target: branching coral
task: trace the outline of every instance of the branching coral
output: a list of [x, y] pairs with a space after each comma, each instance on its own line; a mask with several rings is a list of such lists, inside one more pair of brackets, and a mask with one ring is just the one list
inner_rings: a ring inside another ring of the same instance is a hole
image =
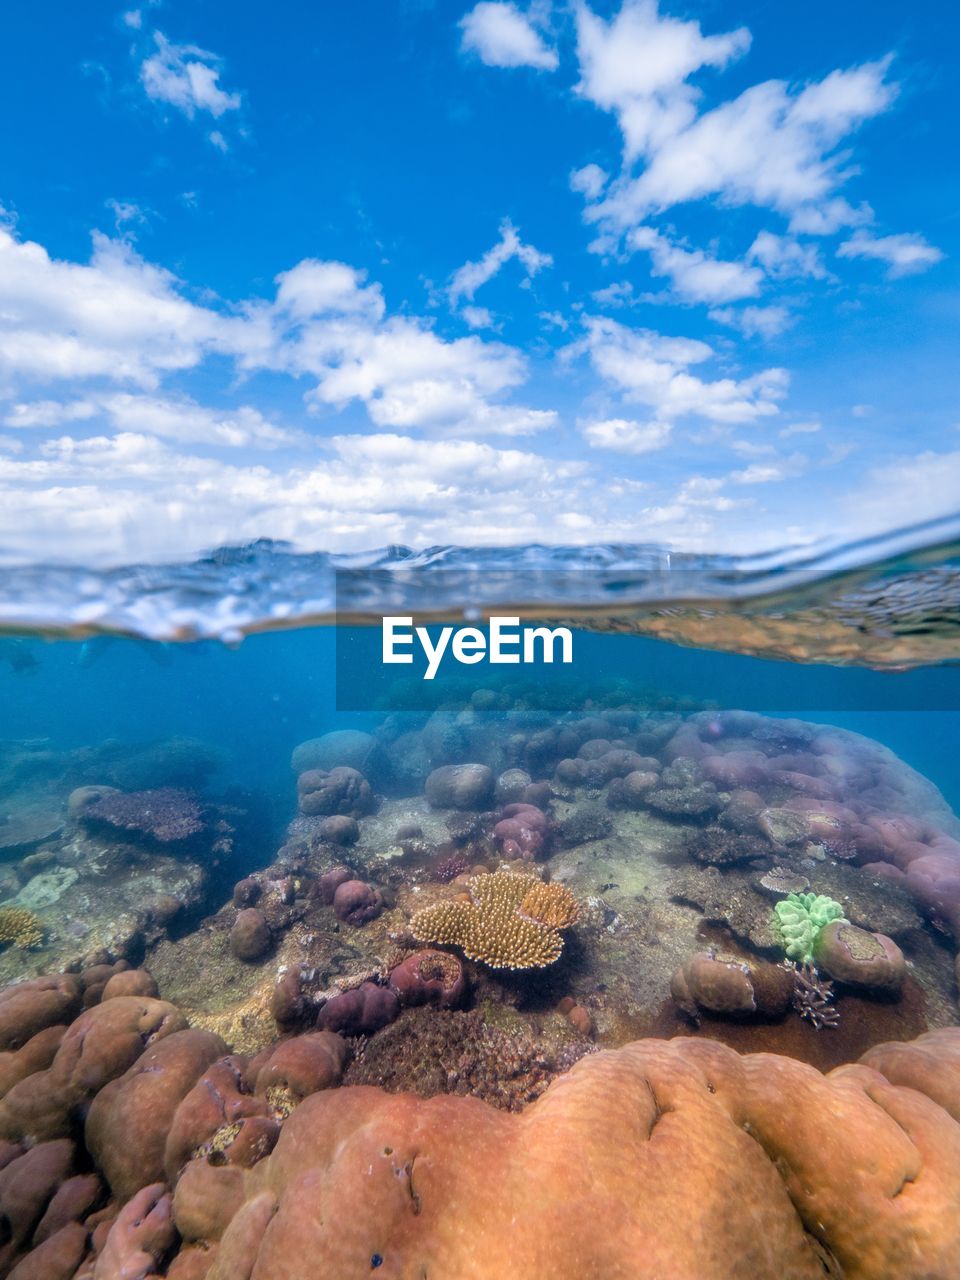
[[559, 958], [563, 944], [559, 930], [571, 926], [577, 918], [577, 905], [570, 892], [560, 885], [545, 885], [534, 876], [527, 876], [501, 870], [494, 874], [475, 877], [469, 882], [471, 901], [456, 901], [438, 904], [416, 914], [411, 923], [412, 935], [420, 941], [459, 947], [469, 959], [479, 961], [493, 968], [525, 969], [547, 967]]
[[0, 945], [9, 944], [26, 949], [42, 946], [44, 937], [43, 928], [38, 918], [26, 908], [5, 906], [0, 908]]
[[536, 881], [525, 894], [519, 906], [520, 915], [559, 930], [568, 928], [575, 924], [579, 918], [579, 905], [568, 889], [562, 884]]
[[784, 948], [787, 958], [803, 965], [812, 965], [814, 961], [814, 946], [821, 931], [831, 922], [837, 920], [846, 921], [841, 904], [826, 896], [809, 893], [791, 893], [775, 905], [773, 927]]
[[821, 977], [813, 966], [808, 964], [799, 965], [793, 962], [788, 961], [784, 964], [794, 972], [794, 982], [793, 1007], [800, 1017], [809, 1022], [818, 1030], [837, 1027], [839, 1022], [839, 1011], [833, 1006], [834, 995], [832, 982]]

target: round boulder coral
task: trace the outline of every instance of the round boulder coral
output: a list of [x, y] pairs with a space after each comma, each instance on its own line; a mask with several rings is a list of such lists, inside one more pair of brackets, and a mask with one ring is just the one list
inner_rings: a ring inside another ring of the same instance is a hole
[[372, 735], [363, 731], [347, 729], [334, 731], [299, 744], [292, 753], [291, 765], [295, 773], [299, 775], [309, 770], [329, 771], [339, 767], [347, 767], [357, 771], [372, 779], [378, 785], [382, 783], [387, 765], [387, 760], [380, 745]]
[[275, 1048], [257, 1074], [256, 1093], [270, 1097], [272, 1090], [285, 1091], [294, 1105], [310, 1094], [339, 1084], [348, 1055], [347, 1043], [340, 1036], [330, 1031], [319, 1031], [286, 1040]]
[[346, 1035], [370, 1035], [392, 1021], [398, 1015], [400, 1007], [398, 996], [390, 989], [368, 981], [327, 1001], [320, 1010], [316, 1024], [318, 1029], [336, 1032]]
[[483, 810], [490, 802], [493, 794], [494, 777], [490, 767], [476, 762], [442, 766], [432, 771], [426, 779], [425, 794], [431, 806], [438, 809], [449, 808], [467, 811]]
[[785, 968], [755, 961], [749, 963], [738, 957], [718, 955], [712, 951], [696, 953], [677, 969], [671, 981], [671, 993], [679, 1008], [696, 1021], [701, 1011], [744, 1017], [756, 1015], [775, 1016], [784, 1013], [790, 1004], [794, 988], [793, 975]]
[[297, 786], [301, 813], [308, 816], [327, 816], [338, 815], [359, 818], [373, 811], [375, 801], [372, 789], [364, 776], [358, 770], [348, 767], [339, 766], [328, 771], [310, 770], [300, 775]]
[[360, 836], [360, 828], [355, 818], [346, 814], [335, 814], [326, 818], [320, 823], [317, 834], [323, 840], [336, 845], [345, 846], [355, 844]]
[[514, 803], [506, 806], [494, 828], [494, 837], [501, 855], [507, 859], [532, 861], [545, 855], [549, 830], [549, 820], [541, 809], [525, 803]]
[[437, 950], [427, 949], [415, 952], [390, 971], [388, 984], [398, 995], [402, 1006], [413, 1006], [434, 1004], [442, 1008], [454, 1008], [459, 1005], [465, 992], [465, 981], [462, 964], [457, 957]]
[[826, 925], [817, 936], [813, 948], [814, 962], [818, 968], [835, 980], [861, 987], [891, 990], [899, 989], [905, 973], [906, 963], [902, 952], [893, 940], [882, 934], [870, 932], [838, 919]]
[[260, 911], [253, 907], [247, 907], [239, 912], [230, 931], [229, 940], [230, 951], [237, 958], [246, 962], [253, 962], [264, 956], [271, 946], [271, 934], [266, 919]]
[[383, 907], [383, 897], [379, 890], [363, 881], [355, 880], [346, 880], [337, 887], [333, 899], [333, 908], [338, 919], [357, 927], [361, 926], [379, 915]]

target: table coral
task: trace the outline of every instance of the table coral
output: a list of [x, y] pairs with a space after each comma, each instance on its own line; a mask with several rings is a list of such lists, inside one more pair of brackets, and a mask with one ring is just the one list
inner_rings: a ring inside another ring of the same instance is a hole
[[410, 923], [413, 936], [419, 941], [458, 946], [469, 959], [481, 962], [492, 968], [522, 969], [547, 967], [559, 958], [563, 945], [560, 930], [573, 924], [578, 916], [575, 900], [563, 886], [543, 883], [538, 878], [501, 870], [494, 874], [473, 877], [469, 883], [471, 901], [444, 902], [418, 912]]

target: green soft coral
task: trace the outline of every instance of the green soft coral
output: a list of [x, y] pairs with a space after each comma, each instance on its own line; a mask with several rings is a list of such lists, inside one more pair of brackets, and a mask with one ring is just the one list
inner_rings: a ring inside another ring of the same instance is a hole
[[805, 893], [792, 893], [775, 905], [773, 923], [774, 929], [782, 944], [788, 958], [801, 964], [812, 964], [814, 959], [814, 945], [821, 931], [830, 923], [837, 920], [847, 922], [840, 903], [826, 896], [809, 892]]

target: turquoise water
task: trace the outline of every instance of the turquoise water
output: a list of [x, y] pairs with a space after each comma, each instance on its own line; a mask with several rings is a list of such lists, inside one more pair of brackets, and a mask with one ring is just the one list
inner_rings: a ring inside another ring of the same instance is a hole
[[[176, 735], [198, 738], [224, 751], [224, 778], [284, 796], [289, 786], [289, 753], [298, 742], [341, 727], [371, 728], [378, 714], [337, 709], [373, 676], [366, 661], [380, 637], [371, 630], [340, 628], [341, 670], [337, 664], [338, 635], [334, 627], [316, 627], [249, 637], [234, 649], [215, 642], [168, 644], [119, 638], [48, 642], [35, 637], [24, 643], [33, 662], [24, 671], [0, 661], [1, 736], [15, 738], [47, 737], [56, 748], [70, 749], [113, 739], [135, 744]], [[880, 740], [939, 786], [958, 812], [960, 804], [960, 666], [942, 665], [897, 673], [781, 662], [678, 646], [641, 637], [576, 632], [574, 673], [583, 680], [626, 679], [642, 691], [725, 707], [740, 707], [838, 725]], [[358, 670], [351, 670], [351, 650], [363, 655]]]

